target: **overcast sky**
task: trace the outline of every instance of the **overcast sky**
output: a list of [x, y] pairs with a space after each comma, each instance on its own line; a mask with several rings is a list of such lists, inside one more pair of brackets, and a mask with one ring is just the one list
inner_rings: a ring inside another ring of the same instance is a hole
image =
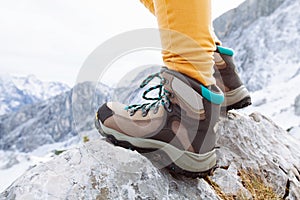
[[[75, 82], [79, 70], [84, 61], [91, 52], [103, 42], [115, 35], [138, 28], [153, 28], [157, 27], [156, 20], [143, 6], [138, 0], [39, 0], [0, 0], [1, 4], [0, 9], [0, 74], [26, 75], [31, 74], [37, 75], [38, 79], [64, 82], [72, 86]], [[238, 5], [245, 0], [212, 0], [213, 4], [213, 17], [218, 16], [224, 12]]]

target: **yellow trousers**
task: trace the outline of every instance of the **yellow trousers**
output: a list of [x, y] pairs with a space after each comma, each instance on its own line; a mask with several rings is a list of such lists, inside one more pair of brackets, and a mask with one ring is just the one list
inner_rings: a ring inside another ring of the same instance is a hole
[[168, 68], [184, 74], [197, 80], [206, 86], [215, 84], [215, 80], [213, 77], [213, 67], [214, 63], [213, 58], [213, 54], [216, 49], [216, 42], [219, 43], [212, 29], [211, 12], [211, 0], [190, 0], [186, 1], [182, 0], [140, 0], [156, 17], [160, 31], [162, 46], [163, 61]]

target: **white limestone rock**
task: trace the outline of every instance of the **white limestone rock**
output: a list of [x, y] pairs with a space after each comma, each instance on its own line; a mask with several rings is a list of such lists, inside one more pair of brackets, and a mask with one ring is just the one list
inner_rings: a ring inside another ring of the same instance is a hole
[[[220, 199], [217, 193], [209, 183], [203, 179], [192, 179], [181, 177], [174, 179], [167, 171], [156, 168], [148, 159], [136, 152], [113, 146], [101, 139], [96, 139], [77, 148], [65, 152], [46, 163], [37, 166], [28, 171], [16, 181], [0, 195], [0, 199], [128, 199]], [[244, 188], [238, 173], [239, 169], [250, 169], [260, 173], [266, 185], [271, 186], [281, 198], [285, 196], [289, 199], [300, 199], [300, 177], [299, 173], [300, 165], [300, 143], [268, 119], [258, 113], [248, 116], [237, 113], [231, 112], [228, 117], [222, 119], [217, 128], [218, 136], [218, 168], [210, 179], [219, 185], [225, 194], [235, 195], [240, 191], [251, 199], [251, 194]], [[285, 189], [287, 185], [289, 190]]]
[[29, 171], [21, 177], [10, 187], [0, 195], [0, 199], [103, 199], [206, 199], [217, 200], [219, 199], [212, 188], [206, 181], [202, 180], [185, 179], [179, 180], [173, 179], [170, 174], [153, 166], [150, 161], [136, 152], [113, 146], [103, 140], [99, 139], [92, 142], [87, 143], [83, 146], [68, 151], [55, 158], [47, 163], [37, 166]]
[[[218, 142], [219, 149], [218, 151], [219, 165], [225, 167], [229, 167], [233, 164], [239, 169], [250, 169], [261, 173], [266, 184], [274, 188], [275, 191], [283, 198], [286, 194], [286, 187], [289, 181], [289, 194], [298, 193], [295, 197], [299, 198], [300, 184], [298, 173], [300, 169], [300, 142], [294, 138], [267, 118], [259, 113], [254, 113], [249, 116], [244, 115], [234, 112], [230, 112], [228, 118], [222, 120], [218, 126], [218, 133], [219, 137]], [[235, 171], [230, 172], [227, 170], [233, 177], [237, 174]], [[296, 184], [291, 184], [292, 182]]]

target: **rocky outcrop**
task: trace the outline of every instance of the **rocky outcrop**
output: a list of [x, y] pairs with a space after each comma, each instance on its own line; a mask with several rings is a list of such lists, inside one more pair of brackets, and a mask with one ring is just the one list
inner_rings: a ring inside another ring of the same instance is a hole
[[[228, 118], [221, 121], [218, 131], [219, 135], [218, 145], [220, 145], [219, 154], [219, 165], [229, 169], [234, 163], [235, 168], [240, 169], [240, 168], [258, 171], [267, 184], [271, 185], [274, 189], [281, 197], [288, 196], [292, 199], [296, 199], [300, 198], [300, 178], [299, 174], [300, 166], [300, 150], [298, 146], [300, 142], [291, 136], [275, 124], [269, 119], [260, 114], [256, 113], [251, 114], [249, 117], [243, 116], [236, 113], [231, 113]], [[220, 185], [228, 185], [227, 181], [222, 183], [222, 179], [216, 178], [216, 182]], [[289, 193], [287, 194], [286, 186], [289, 186]], [[217, 169], [217, 171], [222, 171], [222, 167], [221, 169]]]
[[245, 184], [239, 174], [242, 169], [251, 170], [260, 175], [265, 185], [271, 186], [278, 196], [290, 199], [300, 199], [300, 177], [299, 173], [300, 167], [300, 152], [299, 148], [300, 142], [295, 140], [284, 131], [267, 118], [257, 113], [247, 116], [232, 112], [227, 117], [222, 119], [217, 128], [218, 132], [218, 167], [212, 176], [207, 179], [190, 179], [182, 177], [173, 178], [167, 171], [158, 169], [148, 159], [136, 152], [113, 146], [100, 138], [91, 142], [85, 143], [79, 147], [65, 152], [46, 163], [34, 167], [17, 180], [5, 191], [0, 195], [0, 199], [119, 199], [221, 199], [220, 192], [216, 190], [216, 185], [223, 195], [233, 196], [241, 193], [248, 198], [252, 198], [251, 193], [244, 185]]

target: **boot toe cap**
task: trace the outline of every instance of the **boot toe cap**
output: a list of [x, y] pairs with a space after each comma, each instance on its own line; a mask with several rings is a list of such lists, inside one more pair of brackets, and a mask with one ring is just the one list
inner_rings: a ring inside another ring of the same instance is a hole
[[98, 109], [97, 114], [97, 119], [101, 121], [101, 123], [104, 123], [105, 121], [106, 120], [113, 115], [113, 111], [107, 106], [107, 103], [104, 104]]

